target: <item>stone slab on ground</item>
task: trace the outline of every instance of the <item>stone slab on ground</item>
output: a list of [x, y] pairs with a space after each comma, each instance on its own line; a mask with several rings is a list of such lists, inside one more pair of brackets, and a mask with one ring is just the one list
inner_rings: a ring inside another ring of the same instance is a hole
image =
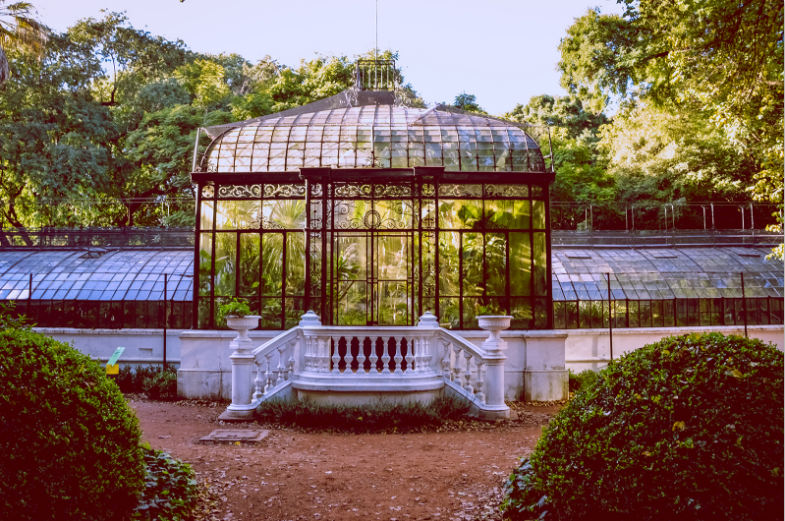
[[213, 431], [207, 436], [200, 438], [200, 443], [234, 443], [238, 442], [246, 444], [251, 443], [258, 443], [264, 440], [269, 434], [269, 430], [234, 429], [219, 429]]

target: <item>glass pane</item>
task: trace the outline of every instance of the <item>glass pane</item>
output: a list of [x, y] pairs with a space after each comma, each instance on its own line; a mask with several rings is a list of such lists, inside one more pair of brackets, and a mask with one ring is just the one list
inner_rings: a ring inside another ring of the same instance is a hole
[[483, 296], [483, 234], [477, 233], [463, 233], [462, 256], [463, 268], [462, 281], [463, 296]]
[[[306, 227], [306, 209], [304, 200], [292, 200], [281, 199], [277, 200], [265, 200], [262, 213], [261, 226], [264, 229], [302, 229]], [[259, 227], [257, 223], [256, 227]]]
[[263, 298], [261, 301], [260, 310], [259, 312], [261, 316], [260, 325], [260, 329], [281, 329], [282, 325], [281, 315], [282, 311], [281, 307], [282, 303], [280, 298]]
[[306, 258], [305, 253], [305, 237], [304, 233], [288, 233], [286, 237], [286, 295], [303, 295], [304, 291]]
[[380, 282], [379, 285], [377, 306], [378, 312], [378, 325], [409, 325], [410, 323], [408, 304], [410, 293], [410, 288], [408, 283], [402, 282]]
[[273, 295], [280, 296], [282, 292], [283, 280], [282, 265], [283, 267], [283, 234], [279, 233], [266, 233], [262, 235], [262, 260], [261, 289], [261, 294], [271, 296]]
[[482, 201], [464, 200], [439, 200], [439, 226], [448, 229], [470, 229], [479, 227], [479, 222], [482, 217]]
[[487, 229], [508, 229], [513, 227], [513, 211], [514, 201], [510, 200], [485, 200], [485, 221]]
[[200, 230], [211, 230], [213, 225], [214, 211], [214, 205], [213, 201], [201, 201], [200, 226]]
[[[411, 200], [379, 200], [373, 202], [373, 207], [378, 215], [374, 215], [374, 219], [378, 218], [378, 223], [373, 227], [385, 229], [398, 229], [411, 228], [413, 219], [413, 210]], [[365, 220], [370, 222], [370, 217]]]
[[215, 256], [215, 296], [232, 296], [236, 295], [236, 271], [237, 251], [237, 233], [216, 233]]
[[532, 201], [533, 207], [532, 215], [533, 221], [532, 227], [536, 229], [546, 229], [545, 222], [546, 215], [545, 212], [545, 202], [541, 200]]
[[515, 200], [517, 201], [513, 201], [513, 220], [510, 228], [521, 229], [529, 229], [531, 222], [531, 207], [529, 201]]
[[367, 286], [365, 281], [351, 280], [345, 280], [336, 284], [336, 297], [335, 308], [336, 324], [341, 325], [367, 325]]
[[459, 316], [459, 303], [458, 298], [439, 298], [439, 318], [440, 326], [449, 329], [457, 329], [460, 327]]
[[507, 273], [506, 269], [507, 245], [506, 237], [504, 234], [488, 233], [485, 237], [486, 278], [487, 296], [506, 296]]
[[240, 236], [240, 269], [239, 292], [240, 296], [247, 296], [258, 295], [260, 291], [260, 267], [261, 263], [260, 254], [260, 248], [261, 238], [258, 234], [245, 233]]
[[511, 298], [511, 309], [510, 313], [513, 317], [511, 324], [511, 329], [528, 329], [532, 327], [532, 304], [530, 298]]
[[439, 294], [445, 296], [459, 296], [459, 274], [460, 276], [459, 264], [460, 234], [457, 232], [441, 232], [439, 235]]
[[547, 263], [546, 234], [542, 232], [533, 233], [533, 256], [534, 264], [533, 268], [534, 284], [534, 295], [543, 296], [547, 294]]
[[249, 229], [258, 228], [258, 220], [260, 215], [261, 201], [245, 200], [240, 200], [236, 201], [228, 200], [221, 200], [217, 202], [216, 228], [220, 230], [233, 229]]
[[409, 277], [409, 267], [411, 266], [409, 237], [402, 235], [381, 235], [376, 237], [376, 276], [381, 280], [407, 280]]
[[511, 295], [520, 296], [531, 295], [531, 256], [530, 233], [510, 233], [510, 287]]
[[200, 244], [199, 257], [200, 261], [199, 270], [199, 295], [206, 296], [211, 295], [212, 279], [212, 233], [202, 233], [200, 236]]

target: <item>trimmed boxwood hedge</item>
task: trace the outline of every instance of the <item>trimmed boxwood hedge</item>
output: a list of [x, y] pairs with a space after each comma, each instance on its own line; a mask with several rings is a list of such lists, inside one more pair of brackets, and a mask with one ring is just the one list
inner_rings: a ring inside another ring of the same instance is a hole
[[140, 431], [137, 419], [115, 384], [107, 378], [101, 366], [69, 345], [25, 329], [10, 327], [0, 317], [0, 474], [0, 519], [29, 520], [97, 520], [124, 519], [133, 511], [144, 484], [145, 469], [140, 444]]
[[684, 520], [783, 520], [783, 353], [761, 341], [712, 333], [670, 337], [625, 355], [605, 368], [593, 385], [581, 391], [549, 424], [530, 459], [524, 460], [506, 483], [506, 497], [502, 506], [508, 519], [580, 520], [585, 519]]

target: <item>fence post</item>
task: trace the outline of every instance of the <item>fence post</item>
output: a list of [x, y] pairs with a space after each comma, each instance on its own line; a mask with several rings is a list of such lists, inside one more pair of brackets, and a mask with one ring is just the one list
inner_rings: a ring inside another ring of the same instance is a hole
[[744, 328], [745, 338], [748, 338], [748, 332], [747, 325], [748, 327], [747, 310], [744, 280], [744, 272], [741, 272], [741, 279], [742, 301], [742, 308], [744, 320]]
[[167, 286], [168, 278], [166, 273], [164, 273], [164, 310], [163, 333], [163, 367], [165, 372], [167, 368], [167, 323], [168, 313]]
[[612, 361], [613, 359], [612, 334], [613, 329], [612, 320], [613, 319], [611, 297], [610, 272], [606, 272], [607, 280], [608, 299], [609, 309], [609, 330], [610, 352], [610, 357]]

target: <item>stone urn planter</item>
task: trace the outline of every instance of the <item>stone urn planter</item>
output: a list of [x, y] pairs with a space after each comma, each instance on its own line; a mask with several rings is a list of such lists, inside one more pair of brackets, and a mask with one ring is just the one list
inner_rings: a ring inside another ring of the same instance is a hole
[[227, 326], [232, 329], [239, 332], [238, 336], [235, 340], [240, 342], [252, 340], [248, 336], [248, 332], [249, 330], [257, 327], [261, 317], [256, 315], [249, 315], [241, 317], [234, 315], [226, 315]]
[[484, 315], [478, 317], [478, 324], [481, 329], [486, 330], [490, 332], [488, 339], [482, 343], [482, 347], [487, 351], [496, 351], [507, 350], [507, 343], [501, 339], [500, 332], [509, 328], [513, 317], [500, 315]]

